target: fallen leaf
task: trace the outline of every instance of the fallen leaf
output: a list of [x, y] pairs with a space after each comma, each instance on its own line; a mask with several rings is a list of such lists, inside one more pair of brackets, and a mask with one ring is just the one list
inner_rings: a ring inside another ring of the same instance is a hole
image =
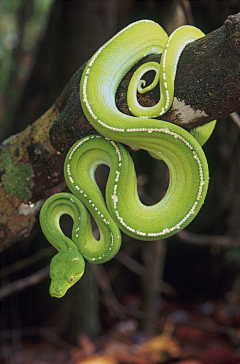
[[119, 364], [119, 362], [113, 358], [106, 356], [93, 355], [89, 357], [79, 361], [75, 364]]

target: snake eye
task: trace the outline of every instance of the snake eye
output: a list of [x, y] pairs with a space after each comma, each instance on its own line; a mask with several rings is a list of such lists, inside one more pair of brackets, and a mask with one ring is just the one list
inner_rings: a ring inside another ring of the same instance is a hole
[[72, 282], [74, 278], [74, 276], [70, 276], [69, 281], [70, 282]]

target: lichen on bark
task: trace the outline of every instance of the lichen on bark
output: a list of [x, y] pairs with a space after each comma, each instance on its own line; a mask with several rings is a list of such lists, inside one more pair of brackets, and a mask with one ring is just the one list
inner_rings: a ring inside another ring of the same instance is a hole
[[5, 192], [11, 197], [16, 196], [22, 201], [31, 199], [32, 195], [32, 187], [34, 186], [33, 179], [34, 174], [32, 169], [30, 165], [22, 164], [14, 165], [7, 145], [5, 145], [0, 148], [0, 153], [2, 157], [2, 161], [0, 162], [0, 166], [1, 182], [3, 186]]

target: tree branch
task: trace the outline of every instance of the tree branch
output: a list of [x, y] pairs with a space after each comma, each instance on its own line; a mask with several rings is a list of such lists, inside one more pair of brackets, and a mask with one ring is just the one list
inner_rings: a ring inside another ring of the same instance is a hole
[[[47, 112], [24, 131], [7, 139], [0, 147], [0, 251], [12, 245], [18, 240], [28, 236], [35, 222], [36, 215], [45, 199], [51, 195], [62, 190], [65, 186], [63, 175], [63, 164], [66, 153], [73, 143], [82, 137], [95, 132], [84, 116], [79, 99], [79, 84], [84, 64], [70, 80], [57, 100]], [[229, 16], [222, 27], [202, 38], [186, 46], [180, 58], [175, 83], [175, 95], [172, 107], [161, 119], [180, 125], [188, 129], [204, 124], [214, 119], [223, 118], [240, 108], [240, 66], [240, 13], [233, 16]], [[117, 91], [116, 100], [119, 109], [125, 113], [130, 114], [126, 101], [126, 92], [128, 83], [135, 68], [139, 66], [138, 64], [124, 77]], [[157, 87], [151, 92], [141, 95], [139, 99], [142, 104], [149, 106], [153, 105], [159, 98], [159, 91]], [[159, 60], [159, 56], [148, 56], [139, 63], [143, 63], [150, 60]]]
[[206, 235], [199, 235], [192, 233], [191, 233], [184, 230], [177, 234], [178, 238], [183, 242], [201, 246], [215, 246], [219, 248], [227, 249], [232, 248], [239, 248], [240, 246], [240, 239], [228, 236]]
[[35, 273], [25, 278], [23, 278], [8, 284], [4, 286], [0, 289], [0, 301], [6, 297], [16, 292], [24, 290], [24, 289], [33, 285], [37, 284], [44, 279], [49, 275], [49, 265], [48, 265]]

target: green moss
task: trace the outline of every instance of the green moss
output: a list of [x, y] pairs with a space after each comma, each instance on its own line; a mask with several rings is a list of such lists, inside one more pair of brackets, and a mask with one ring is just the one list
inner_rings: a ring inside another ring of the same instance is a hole
[[21, 200], [29, 200], [32, 195], [31, 189], [33, 186], [33, 172], [31, 167], [27, 165], [21, 164], [17, 165], [13, 165], [13, 164], [9, 149], [3, 145], [0, 150], [0, 171], [5, 172], [2, 176], [2, 182], [5, 192], [12, 196], [17, 196]]
[[6, 170], [9, 165], [12, 165], [12, 161], [10, 153], [8, 148], [4, 146], [1, 146], [0, 149], [0, 171]]

